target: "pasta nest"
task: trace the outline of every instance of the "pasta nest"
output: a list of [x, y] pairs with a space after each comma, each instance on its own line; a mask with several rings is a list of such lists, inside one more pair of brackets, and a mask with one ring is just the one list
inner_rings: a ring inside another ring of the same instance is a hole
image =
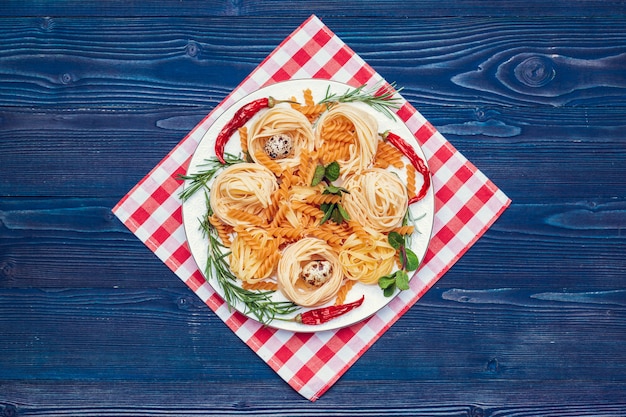
[[366, 228], [363, 229], [369, 234], [367, 241], [363, 241], [362, 237], [356, 234], [350, 235], [346, 240], [339, 253], [339, 259], [343, 272], [348, 279], [361, 282], [365, 284], [373, 284], [377, 283], [380, 277], [388, 274], [393, 270], [395, 263], [396, 250], [388, 243], [387, 236], [379, 232]]
[[406, 213], [408, 205], [408, 197], [406, 187], [396, 174], [380, 168], [372, 168], [358, 173], [347, 179], [343, 186], [350, 192], [343, 196], [344, 207], [352, 219], [358, 222], [362, 225], [381, 232], [387, 232], [400, 225]]
[[[250, 125], [248, 132], [248, 139], [247, 146], [250, 157], [256, 162], [262, 164], [267, 164], [272, 161], [280, 166], [282, 170], [295, 167], [300, 164], [300, 157], [304, 149], [310, 152], [313, 150], [314, 142], [314, 136], [311, 124], [305, 115], [300, 112], [289, 107], [276, 106], [270, 109], [264, 113]], [[266, 158], [259, 159], [265, 155], [264, 148], [266, 141], [271, 137], [279, 134], [286, 134], [292, 139], [292, 151], [287, 157], [273, 160]]]
[[243, 281], [252, 284], [256, 283], [263, 280], [271, 275], [275, 268], [280, 256], [278, 249], [279, 241], [261, 228], [245, 226], [240, 226], [235, 228], [236, 235], [233, 240], [230, 248], [229, 263], [231, 269], [234, 274]]
[[[339, 142], [346, 142], [347, 152], [337, 153], [328, 159], [336, 160], [340, 167], [341, 175], [343, 179], [352, 174], [364, 170], [370, 166], [376, 153], [378, 142], [378, 123], [372, 115], [352, 105], [341, 103], [332, 107], [326, 112], [321, 115], [316, 124], [315, 135], [315, 148], [322, 151], [326, 145], [332, 147]], [[344, 130], [343, 120], [349, 121], [352, 125], [352, 138], [342, 136], [336, 133], [337, 129]]]
[[267, 168], [262, 165], [253, 163], [238, 163], [227, 168], [216, 177], [210, 191], [210, 204], [213, 211], [223, 222], [231, 226], [262, 224], [267, 221], [262, 217], [265, 210], [271, 203], [271, 196], [278, 188], [275, 175]]
[[[324, 240], [312, 237], [305, 237], [285, 247], [277, 267], [277, 280], [279, 288], [286, 298], [299, 305], [309, 307], [325, 304], [334, 298], [338, 292], [343, 282], [342, 269], [337, 254]], [[302, 270], [306, 264], [315, 260], [324, 260], [330, 262], [332, 269], [329, 279], [322, 285], [317, 287], [308, 284], [300, 278]]]

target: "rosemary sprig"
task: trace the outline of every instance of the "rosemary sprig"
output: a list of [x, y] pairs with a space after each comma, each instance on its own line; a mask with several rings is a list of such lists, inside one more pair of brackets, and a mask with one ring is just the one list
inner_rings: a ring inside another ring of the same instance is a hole
[[212, 214], [209, 202], [209, 197], [205, 190], [207, 213], [204, 219], [200, 219], [200, 225], [201, 229], [208, 239], [208, 254], [205, 275], [208, 279], [215, 279], [223, 291], [224, 299], [231, 309], [240, 303], [245, 307], [244, 314], [252, 314], [261, 323], [267, 325], [277, 316], [290, 314], [300, 309], [296, 304], [286, 301], [275, 301], [270, 298], [275, 291], [253, 291], [244, 289], [237, 284], [237, 278], [230, 269], [227, 259], [229, 253], [219, 238], [217, 232], [208, 219]]
[[322, 104], [330, 104], [338, 102], [342, 103], [355, 102], [361, 102], [366, 104], [395, 121], [394, 113], [390, 110], [399, 108], [401, 99], [398, 97], [393, 97], [395, 93], [400, 92], [402, 88], [396, 89], [396, 83], [391, 83], [388, 87], [383, 88], [380, 81], [367, 90], [365, 85], [349, 90], [342, 94], [330, 94], [330, 86], [327, 88], [325, 96], [319, 103]]
[[207, 161], [198, 167], [207, 168], [197, 173], [189, 175], [179, 175], [179, 179], [184, 181], [188, 180], [192, 181], [189, 184], [179, 195], [182, 201], [185, 201], [199, 190], [207, 187], [208, 182], [222, 169], [234, 164], [243, 162], [243, 160], [238, 156], [226, 153], [224, 157], [226, 164], [222, 164], [216, 157], [204, 160]]

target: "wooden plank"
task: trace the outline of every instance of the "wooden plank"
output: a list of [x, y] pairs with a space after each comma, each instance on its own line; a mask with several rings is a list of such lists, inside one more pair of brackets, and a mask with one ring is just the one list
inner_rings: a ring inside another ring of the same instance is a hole
[[[623, 237], [626, 202], [610, 199], [601, 204], [582, 200], [512, 205], [499, 220], [455, 266], [438, 285], [451, 288], [505, 287], [551, 291], [574, 287], [581, 291], [608, 291], [620, 287], [626, 268], [626, 243]], [[111, 214], [110, 210], [116, 199], [53, 199], [2, 198], [0, 202], [0, 288], [73, 288], [78, 287], [101, 288], [180, 288], [184, 286], [173, 273]]]
[[[235, 86], [301, 22], [294, 19], [281, 19], [269, 25], [261, 18], [246, 19], [243, 25], [232, 25], [228, 19], [111, 19], [55, 18], [43, 29], [41, 19], [6, 19], [0, 20], [0, 59], [7, 70], [0, 94], [0, 104], [7, 106], [63, 107], [76, 111], [98, 108], [137, 110], [164, 106], [213, 106]], [[342, 39], [385, 77], [406, 87], [405, 94], [415, 104], [498, 106], [592, 106], [625, 105], [622, 91], [626, 82], [620, 71], [626, 61], [624, 24], [626, 17], [609, 17], [602, 19], [574, 18], [515, 18], [490, 19], [474, 18], [414, 19], [410, 20], [380, 19], [377, 26], [371, 19], [329, 19], [328, 24]]]
[[[559, 410], [610, 403], [621, 409], [618, 399], [625, 386], [621, 378], [626, 368], [626, 357], [622, 350], [626, 307], [623, 290], [585, 295], [560, 293], [552, 296], [539, 292], [502, 289], [475, 292], [453, 289], [444, 291], [434, 290], [411, 310], [354, 365], [320, 403], [338, 406], [340, 399], [356, 395], [375, 410], [387, 405], [402, 414], [432, 406], [447, 408], [477, 404], [493, 408], [551, 404]], [[0, 362], [0, 380], [6, 389], [0, 390], [0, 404], [18, 404], [25, 411], [31, 407], [67, 407], [77, 415], [90, 412], [90, 404], [84, 400], [102, 389], [110, 392], [96, 404], [100, 407], [122, 408], [144, 406], [168, 409], [176, 389], [157, 397], [153, 391], [176, 384], [186, 388], [176, 407], [231, 407], [240, 402], [252, 413], [278, 406], [279, 398], [302, 406], [302, 400], [230, 332], [223, 332], [224, 325], [199, 303], [180, 302], [187, 297], [187, 291], [157, 290], [99, 290], [87, 289], [52, 291], [26, 290], [0, 290], [0, 327], [6, 342]], [[345, 412], [355, 412], [361, 403], [351, 402], [340, 405]], [[126, 385], [142, 388], [137, 391], [118, 390]], [[50, 392], [36, 391], [38, 387], [52, 388]], [[18, 317], [22, 326], [11, 325]], [[232, 377], [241, 389], [234, 389]], [[541, 407], [533, 413], [546, 412]]]
[[[3, 2], [0, 14], [33, 18], [0, 18], [0, 283], [0, 414], [9, 415], [227, 415], [285, 415], [590, 416], [611, 417], [626, 414], [624, 374], [626, 242], [623, 237], [626, 185], [623, 178], [625, 107], [623, 66], [626, 61], [623, 2], [510, 2], [504, 3], [428, 2], [403, 10], [402, 18], [385, 3], [353, 2], [331, 11], [329, 2], [302, 3], [284, 9], [269, 1], [213, 3], [213, 8], [197, 2], [71, 2]], [[110, 214], [110, 208], [290, 32], [306, 18], [315, 5], [327, 24], [383, 75], [405, 87], [404, 94], [460, 150], [513, 198], [513, 204], [493, 228], [316, 403], [308, 404], [233, 335], [185, 285]], [[143, 15], [155, 18], [93, 18], [93, 14], [111, 16]]]
[[[528, 385], [483, 381], [474, 383], [477, 393], [473, 399], [465, 394], [467, 388], [461, 383], [432, 381], [422, 384], [407, 381], [370, 383], [366, 390], [359, 382], [345, 382], [328, 392], [323, 399], [313, 404], [304, 403], [297, 395], [276, 384], [252, 381], [246, 383], [246, 390], [235, 381], [225, 381], [219, 384], [206, 381], [201, 383], [184, 381], [168, 382], [143, 382], [137, 383], [117, 382], [105, 384], [88, 381], [79, 381], [71, 383], [45, 382], [0, 384], [0, 390], [15, 398], [14, 402], [0, 403], [12, 415], [42, 415], [91, 416], [105, 413], [111, 416], [123, 416], [174, 415], [178, 416], [219, 415], [271, 416], [292, 415], [345, 415], [376, 416], [385, 415], [412, 416], [463, 417], [521, 415], [527, 417], [566, 416], [581, 417], [615, 417], [626, 413], [626, 405], [622, 402], [604, 402], [600, 399], [585, 403], [575, 396], [586, 389], [585, 383], [573, 383], [561, 402], [538, 398], [536, 403], [529, 403], [527, 394]], [[550, 396], [553, 381], [533, 381], [532, 386]], [[599, 389], [619, 395], [624, 388], [620, 381], [613, 384], [599, 385]]]
[[550, 16], [609, 16], [624, 12], [624, 3], [620, 1], [612, 1], [606, 2], [595, 0], [576, 3], [575, 7], [568, 1], [562, 0], [547, 2], [536, 0], [523, 1], [517, 0], [510, 0], [499, 2], [482, 2], [478, 0], [472, 0], [460, 2], [450, 0], [444, 1], [426, 0], [418, 3], [365, 1], [361, 0], [342, 3], [341, 8], [337, 8], [336, 2], [325, 0], [298, 2], [290, 2], [289, 7], [284, 7], [284, 3], [276, 0], [252, 1], [188, 1], [164, 0], [148, 2], [137, 0], [110, 0], [105, 2], [91, 1], [66, 0], [51, 2], [40, 0], [6, 0], [0, 8], [0, 15], [17, 16], [53, 16], [57, 15], [70, 16], [193, 16], [227, 16], [232, 17], [279, 16], [305, 18], [314, 13], [322, 17], [350, 16], [369, 17], [390, 17], [400, 20], [425, 16], [533, 16], [537, 15]]

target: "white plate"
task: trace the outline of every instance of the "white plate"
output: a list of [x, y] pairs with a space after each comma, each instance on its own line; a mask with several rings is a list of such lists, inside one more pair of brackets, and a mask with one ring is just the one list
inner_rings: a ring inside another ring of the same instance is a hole
[[[354, 88], [345, 84], [321, 79], [301, 79], [277, 83], [260, 89], [243, 98], [222, 113], [209, 128], [201, 140], [190, 162], [187, 175], [191, 175], [202, 171], [205, 160], [215, 156], [214, 148], [216, 136], [240, 107], [256, 99], [272, 96], [276, 99], [283, 100], [295, 97], [303, 103], [302, 91], [310, 88], [316, 102], [325, 97], [328, 88], [331, 93], [342, 94]], [[382, 290], [376, 285], [365, 285], [358, 282], [349, 292], [346, 302], [355, 301], [365, 294], [365, 300], [362, 306], [344, 315], [323, 324], [314, 326], [274, 319], [268, 326], [281, 329], [299, 332], [314, 332], [342, 328], [359, 322], [373, 315], [390, 302], [397, 293], [390, 297], [385, 297]], [[183, 223], [190, 250], [200, 270], [204, 271], [207, 264], [207, 241], [199, 227], [199, 221], [206, 213], [205, 197], [203, 192], [197, 192], [183, 203]], [[426, 196], [421, 200], [411, 205], [410, 210], [416, 227], [409, 245], [421, 261], [425, 255], [431, 235], [434, 216], [434, 198], [431, 184]], [[353, 103], [376, 117], [379, 124], [379, 133], [389, 130], [399, 135], [413, 145], [418, 155], [426, 160], [412, 133], [399, 119], [394, 120], [362, 103]], [[238, 134], [235, 133], [226, 146], [225, 152], [237, 155], [241, 153]], [[223, 289], [210, 278], [209, 283], [219, 295], [223, 297]], [[272, 296], [275, 300], [286, 301], [285, 297], [278, 291]], [[245, 306], [233, 305], [234, 308], [243, 313]], [[418, 174], [418, 190], [421, 183]], [[246, 316], [255, 319], [251, 314]]]

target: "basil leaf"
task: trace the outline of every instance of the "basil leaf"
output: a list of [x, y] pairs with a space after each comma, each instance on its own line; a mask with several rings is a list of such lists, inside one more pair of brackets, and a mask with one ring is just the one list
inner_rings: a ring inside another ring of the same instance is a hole
[[332, 211], [332, 215], [331, 217], [333, 221], [337, 224], [341, 224], [343, 222], [343, 218], [340, 211], [335, 203], [333, 210]]
[[393, 285], [391, 285], [383, 290], [383, 293], [385, 297], [391, 297], [395, 292], [396, 288], [395, 281]]
[[329, 220], [331, 216], [334, 211], [334, 204], [329, 204], [324, 210], [324, 215], [322, 219], [320, 221], [320, 225], [324, 224], [327, 220]]
[[409, 278], [407, 273], [404, 270], [400, 270], [396, 272], [396, 278], [395, 283], [396, 281], [396, 286], [401, 290], [408, 290], [409, 288]]
[[311, 185], [311, 186], [315, 186], [317, 185], [321, 182], [324, 177], [325, 173], [325, 169], [322, 165], [318, 165], [315, 170]]
[[408, 271], [412, 271], [416, 270], [419, 266], [420, 262], [417, 256], [414, 252], [407, 248], [405, 248], [406, 256], [406, 261], [405, 269]]
[[335, 161], [327, 165], [325, 169], [325, 176], [330, 182], [334, 181], [338, 179], [340, 174], [340, 169], [339, 164]]
[[380, 277], [378, 281], [378, 284], [381, 289], [385, 289], [394, 284], [396, 279], [394, 275], [386, 275], [381, 277]]
[[405, 242], [403, 236], [396, 232], [390, 232], [388, 236], [388, 241], [391, 247], [395, 249], [395, 250], [399, 250], [404, 244]]
[[334, 194], [336, 195], [340, 193], [341, 189], [342, 188], [332, 185], [328, 185], [325, 190], [332, 194]]
[[337, 204], [337, 208], [344, 220], [349, 221], [350, 219], [350, 217], [347, 211], [343, 208], [341, 204]]

